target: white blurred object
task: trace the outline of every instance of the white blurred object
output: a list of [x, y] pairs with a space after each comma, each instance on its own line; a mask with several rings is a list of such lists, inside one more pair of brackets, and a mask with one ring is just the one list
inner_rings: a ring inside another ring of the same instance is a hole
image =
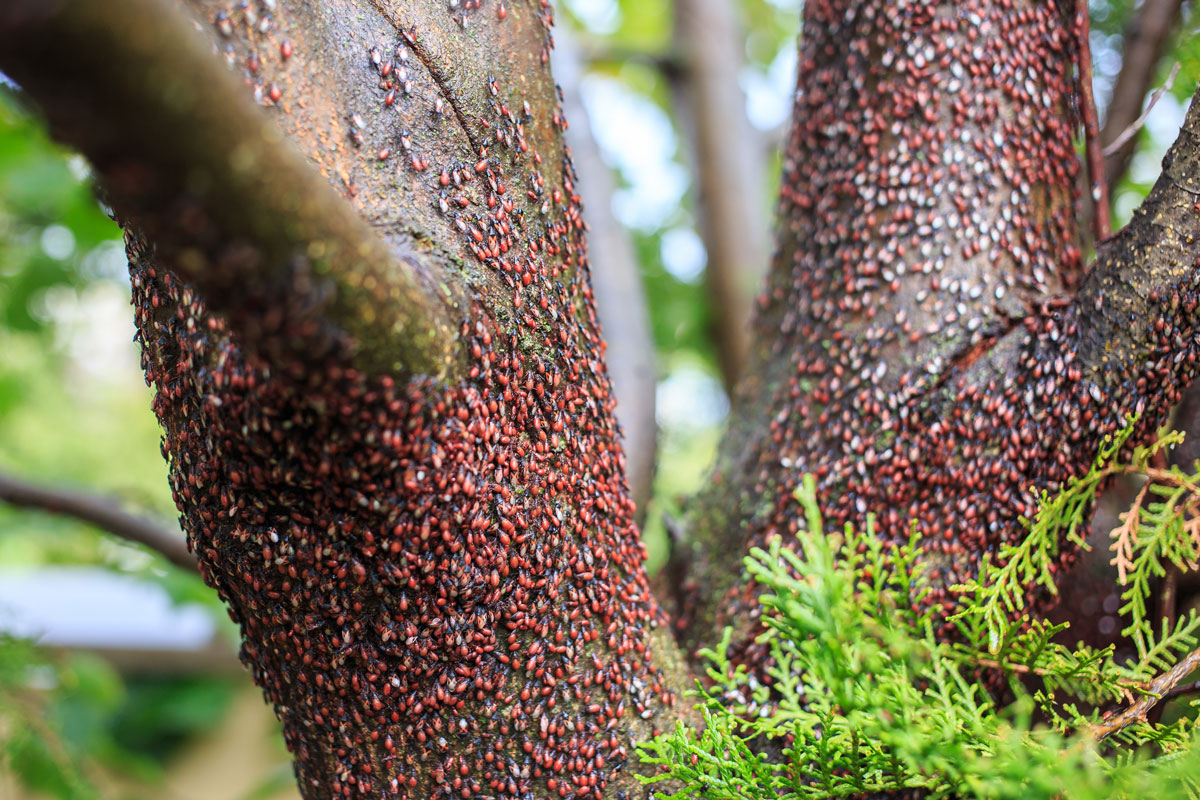
[[83, 567], [46, 567], [33, 569], [0, 569], [0, 630], [16, 636], [30, 638], [44, 646], [111, 650], [190, 651], [207, 649], [213, 642], [217, 629], [209, 610], [198, 604], [175, 605], [162, 587], [146, 581], [97, 568]]

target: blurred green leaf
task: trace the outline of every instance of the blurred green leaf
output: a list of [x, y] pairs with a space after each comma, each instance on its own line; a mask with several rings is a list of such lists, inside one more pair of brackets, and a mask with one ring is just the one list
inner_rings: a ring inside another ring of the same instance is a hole
[[130, 680], [127, 687], [127, 700], [114, 717], [112, 728], [115, 740], [123, 747], [161, 760], [175, 751], [182, 743], [212, 730], [221, 722], [232, 700], [234, 688], [229, 678], [222, 676], [196, 676], [180, 678], [143, 677]]

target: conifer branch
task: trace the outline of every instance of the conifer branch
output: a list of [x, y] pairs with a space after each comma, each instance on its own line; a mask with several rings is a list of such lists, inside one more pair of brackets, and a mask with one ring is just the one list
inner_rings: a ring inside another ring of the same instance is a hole
[[1145, 696], [1118, 714], [1092, 727], [1091, 733], [1098, 740], [1104, 739], [1135, 724], [1146, 722], [1148, 712], [1167, 697], [1175, 687], [1200, 666], [1200, 648], [1191, 652], [1165, 673], [1156, 679], [1147, 687]]

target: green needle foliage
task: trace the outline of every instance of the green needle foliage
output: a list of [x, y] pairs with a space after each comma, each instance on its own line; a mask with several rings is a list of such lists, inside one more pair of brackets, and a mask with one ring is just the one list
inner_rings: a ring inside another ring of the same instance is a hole
[[[1153, 446], [1135, 448], [1126, 465], [1119, 462], [1134, 424], [1126, 431], [1106, 444], [1090, 472], [1053, 497], [1045, 496], [1025, 538], [985, 564], [976, 582], [958, 588], [957, 637], [941, 638], [939, 610], [922, 601], [931, 584], [922, 567], [919, 533], [901, 545], [882, 542], [869, 520], [865, 530], [825, 533], [811, 477], [795, 492], [809, 523], [791, 548], [778, 541], [746, 558], [746, 567], [762, 587], [761, 601], [771, 664], [765, 684], [728, 658], [729, 630], [715, 649], [704, 651], [709, 682], [696, 691], [703, 729], [679, 728], [641, 746], [641, 759], [658, 767], [656, 796], [675, 799], [826, 798], [915, 789], [931, 797], [1025, 798], [1200, 797], [1200, 746], [1191, 712], [1169, 723], [1152, 724], [1129, 706], [1159, 696], [1185, 677], [1190, 658], [1171, 675], [1161, 676], [1196, 649], [1200, 619], [1191, 611], [1173, 625], [1153, 624], [1147, 609], [1152, 580], [1172, 564], [1182, 569], [1196, 568], [1200, 475], [1150, 467], [1153, 454], [1181, 440], [1178, 434], [1163, 435]], [[1067, 647], [1059, 643], [1066, 627], [1031, 617], [1026, 603], [1034, 590], [1055, 590], [1050, 568], [1064, 540], [1082, 546], [1090, 502], [1107, 478], [1120, 473], [1141, 473], [1148, 481], [1114, 537], [1125, 614], [1137, 659], [1119, 663], [1112, 648]]]

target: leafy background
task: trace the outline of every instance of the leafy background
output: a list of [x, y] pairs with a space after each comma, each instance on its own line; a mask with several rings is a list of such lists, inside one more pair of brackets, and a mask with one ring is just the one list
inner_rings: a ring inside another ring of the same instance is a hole
[[[19, 476], [113, 494], [143, 513], [174, 519], [150, 396], [137, 363], [121, 235], [95, 198], [84, 161], [54, 145], [10, 84], [0, 82], [0, 469]], [[571, 27], [584, 63], [581, 91], [600, 148], [617, 181], [611, 207], [634, 241], [648, 298], [659, 368], [660, 462], [646, 532], [653, 570], [666, 554], [661, 517], [700, 484], [728, 410], [709, 335], [713, 313], [703, 286], [704, 257], [685, 142], [672, 115], [669, 80], [656, 65], [673, 57], [671, 4], [666, 0], [562, 0], [559, 23]], [[182, 758], [230, 724], [249, 725], [263, 741], [261, 762], [237, 797], [294, 796], [286, 756], [244, 673], [233, 670], [130, 671], [89, 653], [50, 651], [22, 638], [0, 634], [0, 797], [20, 784], [53, 798], [163, 797]], [[232, 653], [232, 629], [214, 596], [197, 579], [147, 553], [65, 518], [0, 507], [0, 574], [59, 565], [91, 565], [155, 584], [176, 603], [199, 604], [211, 614]], [[775, 146], [783, 136], [794, 76], [800, 0], [736, 0], [745, 32], [745, 64], [739, 74], [749, 119], [760, 135], [767, 190], [761, 201], [768, 219], [779, 172]], [[1175, 60], [1182, 65], [1174, 86], [1150, 115], [1131, 169], [1113, 198], [1116, 224], [1124, 223], [1152, 183], [1200, 76], [1200, 42], [1189, 2], [1182, 29], [1161, 64], [1160, 84]], [[1120, 65], [1121, 34], [1134, 9], [1133, 0], [1091, 2], [1096, 93], [1101, 115]], [[10, 622], [0, 607], [0, 631]]]

